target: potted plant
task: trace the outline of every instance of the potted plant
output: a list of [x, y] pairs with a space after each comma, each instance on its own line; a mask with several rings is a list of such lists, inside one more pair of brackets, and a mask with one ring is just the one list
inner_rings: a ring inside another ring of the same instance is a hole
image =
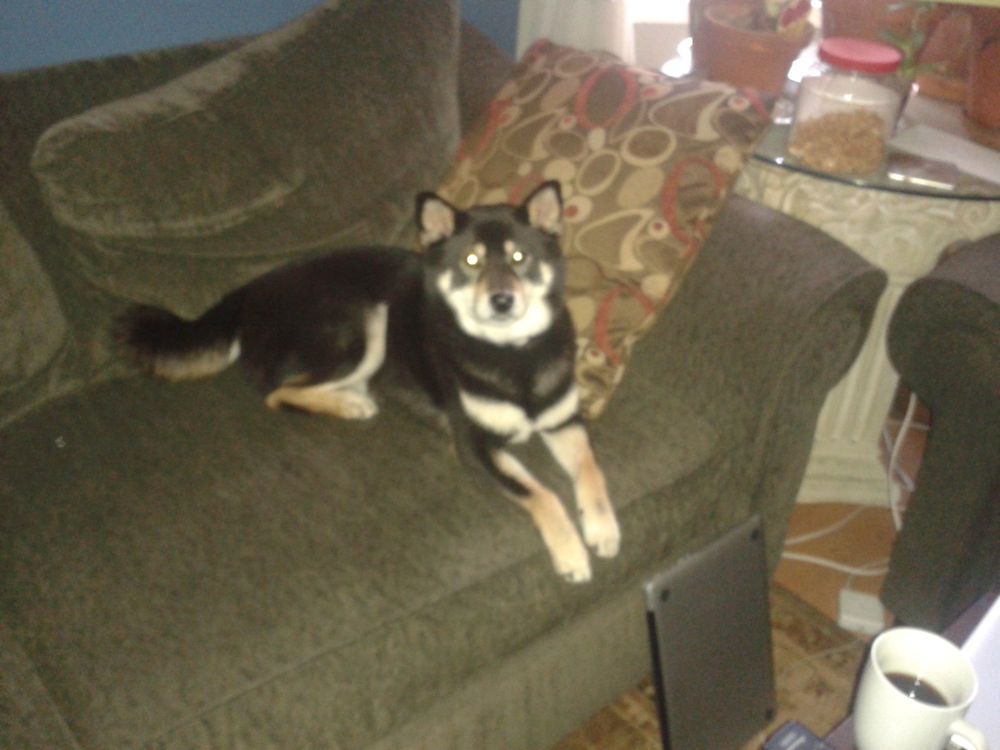
[[714, 3], [705, 8], [694, 37], [696, 67], [700, 67], [709, 79], [724, 81], [737, 86], [753, 88], [765, 94], [781, 94], [792, 63], [812, 38], [814, 30], [808, 19], [811, 6], [809, 0], [760, 0], [756, 2], [736, 1]]
[[822, 0], [822, 25], [824, 37], [849, 37], [877, 41], [885, 41], [884, 34], [888, 33], [906, 35], [910, 31], [912, 12], [909, 7], [909, 3], [898, 0]]
[[1000, 148], [1000, 7], [977, 7], [969, 9], [972, 15], [972, 40], [969, 62], [969, 70], [964, 110], [967, 121], [974, 138], [994, 148]]

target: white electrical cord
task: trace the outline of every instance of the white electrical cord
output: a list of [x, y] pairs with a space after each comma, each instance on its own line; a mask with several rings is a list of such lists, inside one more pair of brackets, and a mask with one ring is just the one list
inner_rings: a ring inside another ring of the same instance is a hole
[[[916, 489], [914, 480], [902, 466], [896, 466], [895, 470], [895, 474], [907, 491], [912, 492]], [[882, 436], [883, 446], [887, 454], [891, 454], [895, 444], [890, 433], [890, 428], [887, 424], [883, 429]], [[920, 429], [927, 430], [926, 426], [914, 423], [910, 427], [911, 430]]]
[[[900, 507], [900, 494], [895, 487], [895, 479], [899, 457], [903, 444], [911, 426], [918, 401], [915, 393], [911, 392], [905, 414], [896, 437], [890, 457], [887, 472], [887, 480], [888, 502], [895, 528], [898, 532], [902, 526], [902, 511]], [[912, 480], [909, 480], [909, 488], [911, 492], [913, 488]]]
[[[865, 506], [858, 506], [855, 510], [838, 521], [814, 531], [786, 538], [785, 543], [786, 550], [781, 554], [784, 559], [816, 565], [847, 574], [853, 577], [875, 577], [889, 572], [884, 560], [858, 567], [843, 564], [836, 561], [816, 556], [788, 551], [787, 548], [802, 544], [838, 531], [846, 526], [865, 510]], [[887, 483], [888, 503], [895, 528], [898, 532], [902, 525], [902, 511], [900, 507], [900, 490], [895, 484], [894, 477], [899, 476], [908, 491], [912, 492], [915, 487], [913, 480], [898, 466], [899, 456], [907, 434], [913, 426], [914, 416], [918, 402], [916, 395], [911, 392], [904, 417], [895, 440], [892, 444], [887, 472]], [[883, 438], [888, 445], [890, 441], [887, 431], [883, 431]], [[850, 587], [850, 578], [846, 586]]]
[[[876, 570], [879, 572], [871, 573], [867, 573], [864, 575], [880, 575], [888, 572], [888, 567], [889, 558], [884, 558], [879, 560], [870, 562], [860, 567], [860, 570]], [[848, 578], [843, 587], [845, 589], [850, 589], [855, 577], [859, 577], [855, 573], [851, 573]]]
[[787, 538], [785, 544], [785, 550], [782, 554], [783, 559], [816, 565], [853, 576], [877, 576], [887, 572], [887, 568], [873, 568], [872, 565], [882, 565], [885, 561], [871, 563], [858, 567], [848, 565], [832, 560], [813, 555], [788, 551], [788, 547], [795, 546], [833, 533], [844, 527], [866, 510], [866, 506], [860, 506], [841, 519], [827, 526], [814, 531]]
[[785, 547], [795, 546], [822, 537], [840, 530], [852, 521], [865, 510], [865, 506], [859, 506], [847, 516], [827, 526], [811, 532], [807, 532], [793, 537], [787, 537], [785, 541]]
[[784, 559], [816, 565], [853, 576], [862, 577], [874, 577], [888, 573], [888, 567], [873, 568], [870, 564], [858, 567], [848, 565], [824, 558], [807, 554], [791, 552], [784, 552], [782, 556]]

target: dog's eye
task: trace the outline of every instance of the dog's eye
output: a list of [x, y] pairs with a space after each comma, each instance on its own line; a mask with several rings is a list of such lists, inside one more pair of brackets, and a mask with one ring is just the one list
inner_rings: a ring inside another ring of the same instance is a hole
[[480, 259], [479, 255], [473, 252], [469, 252], [464, 258], [464, 262], [468, 267], [473, 268], [477, 267], [480, 263]]
[[510, 256], [511, 263], [515, 265], [519, 265], [523, 263], [526, 259], [525, 255], [520, 249], [515, 249]]

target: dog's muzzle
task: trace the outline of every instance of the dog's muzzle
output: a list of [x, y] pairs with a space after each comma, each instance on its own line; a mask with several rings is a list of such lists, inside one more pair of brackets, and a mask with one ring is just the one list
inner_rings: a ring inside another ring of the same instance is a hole
[[491, 292], [489, 299], [490, 305], [494, 312], [501, 315], [506, 315], [510, 313], [514, 307], [515, 299], [514, 294], [508, 291]]
[[524, 313], [524, 304], [522, 282], [517, 276], [505, 263], [492, 262], [483, 272], [478, 282], [477, 305], [477, 313], [481, 319], [500, 320], [516, 319]]

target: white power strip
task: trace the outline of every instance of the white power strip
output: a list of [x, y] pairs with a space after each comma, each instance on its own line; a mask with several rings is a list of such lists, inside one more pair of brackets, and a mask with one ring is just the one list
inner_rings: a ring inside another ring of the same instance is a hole
[[839, 600], [839, 625], [847, 630], [872, 635], [877, 634], [885, 628], [885, 611], [880, 601], [875, 595], [844, 588], [840, 591]]

